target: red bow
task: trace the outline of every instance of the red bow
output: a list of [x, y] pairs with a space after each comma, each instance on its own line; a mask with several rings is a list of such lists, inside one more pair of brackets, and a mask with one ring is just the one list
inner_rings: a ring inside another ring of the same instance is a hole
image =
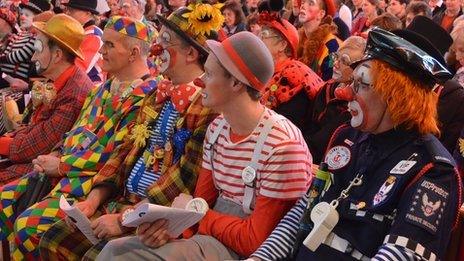
[[183, 113], [187, 109], [190, 104], [192, 97], [197, 91], [197, 87], [185, 84], [180, 84], [182, 85], [175, 86], [169, 81], [165, 80], [160, 83], [157, 88], [156, 101], [157, 104], [163, 103], [165, 101], [169, 98], [178, 112]]

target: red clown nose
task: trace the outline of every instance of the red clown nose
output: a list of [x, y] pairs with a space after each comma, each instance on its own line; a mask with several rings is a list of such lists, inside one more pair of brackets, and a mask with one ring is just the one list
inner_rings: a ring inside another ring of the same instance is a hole
[[157, 56], [161, 55], [164, 49], [160, 44], [153, 44], [151, 47], [150, 51], [150, 55], [153, 56]]
[[346, 101], [353, 101], [354, 99], [354, 92], [352, 86], [353, 85], [344, 85], [346, 86], [336, 88], [335, 93], [335, 97], [338, 99]]
[[205, 83], [199, 78], [197, 78], [193, 80], [194, 85], [195, 85], [201, 88], [205, 88]]

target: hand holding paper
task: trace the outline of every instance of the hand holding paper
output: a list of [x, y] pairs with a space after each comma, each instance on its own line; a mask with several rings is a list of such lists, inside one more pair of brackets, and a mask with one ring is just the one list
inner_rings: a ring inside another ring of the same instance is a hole
[[200, 221], [204, 217], [204, 213], [200, 213], [183, 209], [174, 208], [161, 206], [153, 204], [146, 203], [139, 206], [135, 210], [128, 214], [126, 218], [122, 222], [122, 226], [132, 227], [136, 227], [144, 223], [151, 223], [155, 221], [160, 219], [164, 219], [168, 221], [168, 232], [171, 237], [176, 238], [185, 230]]
[[95, 237], [94, 233], [90, 225], [91, 223], [89, 219], [77, 208], [75, 206], [71, 206], [67, 201], [65, 197], [62, 195], [60, 199], [60, 209], [64, 211], [75, 225], [87, 238], [91, 243], [95, 245], [99, 242], [99, 239]]

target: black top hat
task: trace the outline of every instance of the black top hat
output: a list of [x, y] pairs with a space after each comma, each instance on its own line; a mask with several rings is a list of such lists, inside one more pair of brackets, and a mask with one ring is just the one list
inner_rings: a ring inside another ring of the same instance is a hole
[[419, 34], [424, 37], [440, 52], [443, 57], [452, 44], [453, 40], [448, 32], [442, 28], [439, 24], [436, 23], [432, 20], [424, 16], [416, 16], [409, 25], [405, 29]]
[[423, 86], [431, 91], [435, 83], [443, 83], [452, 77], [452, 75], [445, 66], [432, 56], [410, 42], [392, 33], [379, 28], [374, 28], [369, 32], [366, 46], [365, 55], [361, 60], [352, 64], [352, 68], [356, 66], [361, 62], [374, 59], [381, 60], [387, 63], [397, 69], [404, 72], [424, 84]]
[[46, 0], [29, 0], [26, 4], [22, 3], [19, 4], [20, 8], [25, 8], [30, 10], [36, 14], [37, 14], [50, 10], [51, 6], [49, 2]]
[[97, 6], [97, 0], [71, 0], [67, 3], [63, 4], [64, 5], [72, 8], [90, 12], [93, 14], [98, 14], [100, 13], [96, 10]]

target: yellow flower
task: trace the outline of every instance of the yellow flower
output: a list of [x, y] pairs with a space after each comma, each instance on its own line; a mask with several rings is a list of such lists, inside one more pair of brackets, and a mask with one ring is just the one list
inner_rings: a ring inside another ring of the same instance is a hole
[[218, 31], [224, 22], [224, 18], [220, 10], [223, 4], [216, 4], [212, 5], [203, 3], [191, 3], [187, 8], [192, 11], [183, 15], [183, 17], [187, 18], [189, 23], [191, 24], [192, 30], [195, 34], [208, 35], [210, 34], [212, 30]]
[[144, 124], [137, 124], [134, 126], [132, 130], [130, 139], [135, 141], [134, 142], [135, 146], [139, 147], [140, 148], [145, 147], [146, 143], [146, 139], [148, 139], [150, 134], [149, 130], [146, 123]]

